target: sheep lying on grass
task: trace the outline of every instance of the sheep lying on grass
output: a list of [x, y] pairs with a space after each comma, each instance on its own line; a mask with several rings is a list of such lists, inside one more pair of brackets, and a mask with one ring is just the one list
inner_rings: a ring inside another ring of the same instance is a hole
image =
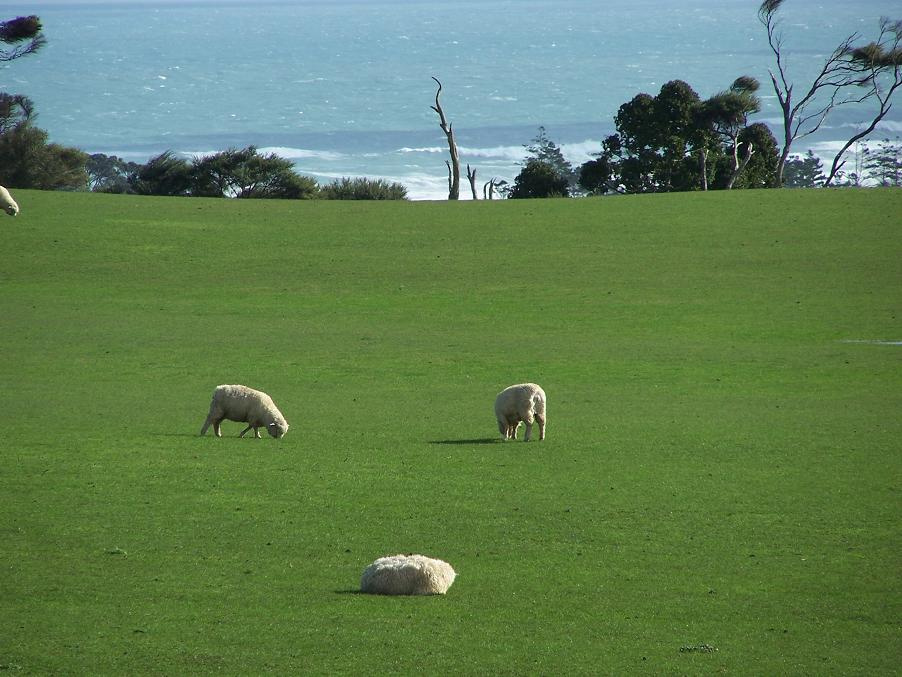
[[242, 385], [218, 385], [214, 391], [208, 415], [199, 434], [204, 436], [211, 423], [216, 437], [222, 437], [220, 423], [225, 419], [238, 422], [245, 422], [249, 424], [238, 436], [243, 437], [245, 433], [252, 429], [256, 438], [260, 438], [258, 427], [265, 427], [272, 437], [281, 438], [287, 432], [289, 425], [268, 394]]
[[15, 217], [19, 211], [19, 206], [5, 187], [0, 186], [0, 207], [8, 214]]
[[365, 593], [391, 595], [424, 595], [445, 594], [455, 579], [456, 573], [449, 563], [417, 554], [404, 555], [400, 554], [378, 558], [364, 570], [361, 580], [361, 591]]
[[546, 416], [546, 394], [539, 385], [532, 383], [525, 383], [510, 386], [498, 394], [496, 398], [494, 408], [500, 434], [504, 440], [516, 439], [517, 430], [521, 422], [526, 422], [526, 430], [524, 440], [529, 442], [534, 419], [539, 422], [539, 440], [545, 440]]

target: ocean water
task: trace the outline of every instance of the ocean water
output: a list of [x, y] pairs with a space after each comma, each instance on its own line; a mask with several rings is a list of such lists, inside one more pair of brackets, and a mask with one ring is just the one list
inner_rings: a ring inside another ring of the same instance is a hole
[[[479, 185], [493, 177], [511, 180], [517, 173], [527, 145], [542, 124], [574, 164], [589, 159], [609, 132], [618, 107], [641, 91], [655, 94], [667, 80], [684, 79], [704, 98], [728, 87], [738, 75], [752, 75], [762, 82], [763, 109], [756, 119], [767, 122], [779, 139], [780, 117], [767, 72], [774, 62], [757, 16], [758, 0], [267, 0], [257, 2], [230, 0], [113, 0], [89, 2], [46, 0], [42, 2], [0, 2], [0, 18], [39, 14], [49, 43], [41, 52], [0, 66], [0, 90], [28, 95], [36, 103], [38, 121], [55, 142], [141, 161], [167, 149], [189, 156], [249, 145], [290, 158], [299, 171], [323, 181], [350, 175], [403, 182], [413, 199], [441, 199], [447, 195], [447, 147], [434, 110], [435, 76], [443, 82], [442, 105], [454, 128], [463, 163], [476, 168]], [[898, 0], [788, 0], [781, 11], [789, 69], [799, 87], [810, 80], [826, 55], [850, 32], [874, 38], [880, 15], [899, 16]], [[793, 148], [828, 155], [866, 116], [866, 108], [849, 108], [832, 117], [822, 131]], [[902, 105], [898, 104], [875, 138], [902, 133]]]

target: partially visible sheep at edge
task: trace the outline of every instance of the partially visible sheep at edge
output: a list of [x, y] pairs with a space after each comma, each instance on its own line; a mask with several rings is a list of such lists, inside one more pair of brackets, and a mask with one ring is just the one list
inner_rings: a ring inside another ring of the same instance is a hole
[[0, 207], [8, 214], [15, 217], [19, 212], [19, 206], [5, 187], [0, 186]]
[[361, 580], [361, 591], [365, 593], [389, 595], [426, 595], [445, 594], [454, 581], [457, 575], [451, 565], [444, 561], [416, 554], [398, 554], [377, 559], [364, 570]]
[[532, 383], [524, 383], [507, 387], [497, 395], [494, 407], [495, 415], [498, 422], [499, 431], [503, 440], [516, 440], [517, 430], [521, 422], [525, 422], [526, 426], [524, 441], [530, 440], [534, 419], [539, 425], [539, 440], [545, 440], [546, 418], [546, 394], [539, 385]]
[[222, 437], [220, 424], [224, 420], [248, 423], [247, 427], [240, 433], [239, 438], [252, 429], [256, 438], [261, 438], [257, 428], [264, 427], [273, 438], [281, 438], [288, 431], [289, 425], [268, 394], [242, 385], [219, 385], [214, 390], [209, 412], [199, 435], [204, 436], [211, 423], [216, 437]]

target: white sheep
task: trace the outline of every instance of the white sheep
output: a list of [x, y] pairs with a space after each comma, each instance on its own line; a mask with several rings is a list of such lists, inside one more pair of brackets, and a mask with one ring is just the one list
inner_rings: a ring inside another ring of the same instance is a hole
[[424, 595], [445, 594], [454, 581], [457, 575], [451, 565], [444, 561], [416, 554], [405, 555], [401, 554], [377, 559], [364, 570], [361, 580], [361, 591], [365, 593], [391, 595]]
[[289, 425], [268, 394], [242, 385], [219, 385], [214, 390], [209, 412], [199, 435], [204, 436], [211, 423], [216, 437], [222, 437], [220, 423], [225, 419], [238, 422], [245, 422], [249, 424], [238, 436], [243, 437], [245, 433], [253, 428], [256, 439], [261, 437], [257, 429], [264, 426], [272, 437], [281, 438], [287, 432]]
[[8, 214], [15, 217], [19, 212], [19, 206], [5, 187], [0, 186], [0, 207]]
[[545, 440], [546, 418], [546, 394], [539, 385], [532, 383], [524, 383], [507, 387], [497, 395], [494, 408], [500, 434], [504, 440], [516, 439], [517, 430], [521, 422], [526, 422], [526, 430], [524, 440], [529, 442], [534, 419], [539, 422], [539, 440]]

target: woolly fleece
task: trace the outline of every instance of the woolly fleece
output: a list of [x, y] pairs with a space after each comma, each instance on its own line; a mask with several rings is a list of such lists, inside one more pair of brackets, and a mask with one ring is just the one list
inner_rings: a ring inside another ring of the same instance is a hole
[[364, 570], [361, 580], [361, 591], [366, 593], [390, 595], [426, 595], [445, 594], [454, 581], [457, 575], [451, 565], [444, 561], [416, 554], [398, 554], [377, 559]]

